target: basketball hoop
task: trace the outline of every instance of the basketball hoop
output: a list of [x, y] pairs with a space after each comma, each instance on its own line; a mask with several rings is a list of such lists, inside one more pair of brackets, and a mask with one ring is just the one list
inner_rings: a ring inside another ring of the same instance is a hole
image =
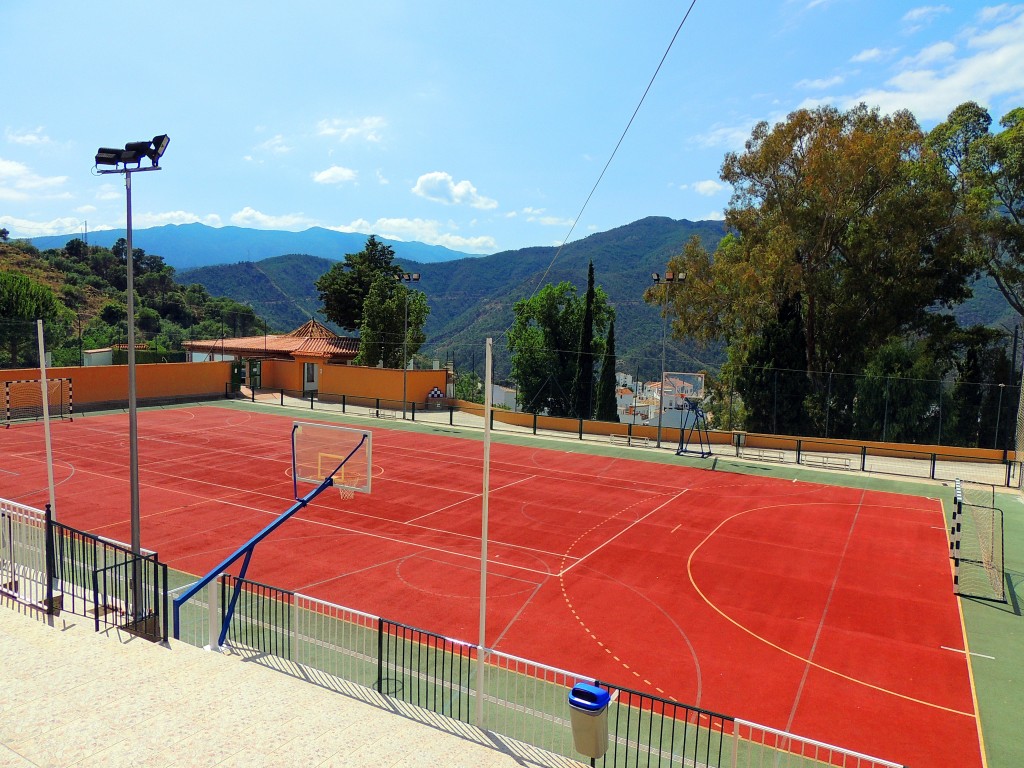
[[353, 500], [355, 496], [355, 489], [345, 486], [338, 486], [339, 495], [342, 500]]

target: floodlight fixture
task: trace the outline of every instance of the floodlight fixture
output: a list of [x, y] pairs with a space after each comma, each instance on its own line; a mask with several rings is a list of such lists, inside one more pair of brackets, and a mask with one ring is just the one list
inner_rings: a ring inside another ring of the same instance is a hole
[[120, 161], [122, 149], [100, 147], [95, 156], [95, 163], [97, 166], [102, 165], [107, 165], [116, 166]]
[[[100, 147], [95, 156], [95, 166], [113, 166], [113, 170], [98, 171], [102, 173], [121, 173], [130, 171], [158, 169], [160, 160], [170, 142], [167, 134], [155, 136], [151, 141], [128, 142], [123, 149]], [[152, 167], [145, 169], [141, 167], [141, 163], [144, 158], [149, 158]]]
[[151, 143], [151, 148], [147, 151], [147, 155], [152, 162], [153, 166], [157, 166], [169, 143], [169, 136], [165, 134], [154, 137]]

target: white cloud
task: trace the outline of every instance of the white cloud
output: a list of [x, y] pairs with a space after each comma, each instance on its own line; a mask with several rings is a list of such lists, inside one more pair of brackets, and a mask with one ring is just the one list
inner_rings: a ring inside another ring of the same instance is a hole
[[376, 172], [376, 176], [377, 180], [380, 185], [386, 185], [390, 184], [390, 180], [386, 177], [384, 175], [381, 170], [378, 169]]
[[696, 135], [694, 139], [696, 143], [705, 148], [723, 148], [731, 150], [741, 149], [746, 141], [750, 137], [751, 131], [756, 121], [752, 120], [741, 124], [729, 126], [716, 126], [706, 133]]
[[901, 70], [880, 87], [860, 92], [842, 100], [846, 108], [861, 102], [877, 106], [885, 113], [904, 108], [910, 109], [918, 119], [924, 121], [944, 119], [955, 106], [969, 100], [988, 105], [1000, 100], [1024, 98], [1024, 6], [1015, 6], [1011, 15], [992, 16], [999, 21], [989, 28], [971, 27], [957, 36], [963, 40], [966, 53], [957, 57], [951, 43], [936, 43], [903, 61]]
[[956, 51], [956, 46], [952, 43], [947, 41], [943, 41], [922, 49], [917, 55], [907, 58], [903, 63], [903, 67], [913, 65], [924, 66], [950, 59]]
[[283, 135], [279, 134], [257, 145], [257, 149], [266, 152], [274, 154], [286, 154], [292, 151], [293, 148], [287, 143]]
[[358, 171], [340, 166], [332, 166], [329, 168], [312, 175], [314, 182], [322, 184], [339, 184], [356, 180], [358, 176]]
[[705, 196], [713, 196], [728, 188], [726, 185], [718, 181], [709, 179], [698, 181], [693, 183], [692, 188], [699, 194]]
[[47, 145], [52, 143], [50, 138], [43, 133], [43, 129], [41, 126], [29, 131], [13, 131], [10, 129], [5, 129], [5, 135], [8, 142], [24, 146], [32, 146], [34, 147]]
[[950, 7], [945, 5], [937, 6], [922, 6], [912, 9], [904, 14], [902, 20], [909, 23], [928, 22], [940, 14], [947, 13], [951, 11]]
[[719, 210], [714, 210], [704, 215], [700, 220], [706, 220], [721, 221], [725, 218], [723, 210], [717, 209]]
[[978, 18], [981, 23], [990, 23], [1003, 20], [1011, 17], [1019, 10], [1019, 6], [1014, 6], [1005, 3], [1000, 5], [987, 7], [983, 8], [978, 14]]
[[543, 215], [544, 209], [525, 208], [524, 212], [527, 216], [527, 222], [536, 223], [546, 226], [551, 226], [570, 227], [575, 222], [571, 219], [547, 215]]
[[372, 223], [364, 219], [355, 220], [349, 224], [329, 227], [337, 231], [367, 234], [373, 233], [388, 239], [407, 241], [413, 240], [434, 245], [439, 245], [455, 250], [471, 253], [488, 253], [497, 250], [496, 242], [492, 236], [467, 237], [442, 230], [441, 224], [437, 220], [398, 218], [380, 218]]
[[137, 214], [133, 216], [133, 227], [143, 228], [163, 226], [169, 224], [180, 224], [201, 223], [213, 227], [220, 227], [222, 223], [220, 217], [216, 214], [209, 214], [202, 216], [187, 211], [170, 211], [161, 213], [151, 213]]
[[451, 205], [467, 204], [474, 208], [485, 210], [495, 209], [498, 205], [497, 201], [478, 194], [476, 189], [470, 181], [466, 180], [455, 182], [452, 176], [445, 172], [437, 171], [421, 175], [411, 190], [416, 195], [433, 201]]
[[0, 216], [0, 226], [9, 229], [11, 238], [29, 238], [64, 234], [81, 230], [82, 221], [76, 218], [63, 217], [47, 221], [35, 221], [7, 216]]
[[68, 176], [59, 176], [47, 177], [36, 174], [26, 164], [0, 158], [0, 200], [13, 201], [26, 200], [35, 197], [59, 198], [67, 197], [67, 193], [61, 193], [56, 190], [67, 182]]
[[95, 194], [96, 199], [100, 201], [110, 201], [122, 199], [124, 195], [124, 190], [120, 187], [110, 183], [105, 183], [100, 185]]
[[815, 90], [824, 90], [840, 84], [844, 81], [843, 77], [838, 75], [830, 78], [804, 79], [796, 83], [796, 88]]
[[360, 138], [370, 142], [381, 142], [381, 130], [387, 126], [387, 122], [383, 117], [371, 116], [353, 120], [347, 120], [335, 118], [322, 120], [317, 123], [317, 135], [336, 138], [340, 141], [346, 141], [353, 138]]
[[863, 50], [851, 57], [850, 61], [856, 63], [861, 63], [880, 60], [886, 54], [879, 48], [876, 47]]
[[241, 210], [231, 215], [230, 222], [238, 226], [262, 229], [273, 229], [299, 231], [315, 225], [315, 223], [302, 214], [268, 215], [247, 206]]

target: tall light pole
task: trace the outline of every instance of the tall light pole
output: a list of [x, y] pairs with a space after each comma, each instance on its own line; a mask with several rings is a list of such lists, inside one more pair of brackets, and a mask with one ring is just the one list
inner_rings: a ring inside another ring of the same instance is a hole
[[[160, 171], [159, 161], [169, 144], [168, 135], [159, 135], [148, 141], [127, 143], [123, 149], [100, 148], [95, 155], [95, 167], [97, 175], [121, 174], [125, 177], [126, 195], [126, 247], [127, 287], [129, 438], [131, 513], [131, 549], [136, 557], [133, 578], [133, 615], [135, 619], [141, 618], [141, 576], [138, 557], [141, 553], [139, 481], [138, 472], [138, 439], [137, 420], [135, 331], [131, 177], [134, 172]], [[143, 159], [148, 159], [152, 164], [148, 167], [141, 167]]]
[[675, 273], [667, 270], [663, 276], [656, 272], [651, 274], [653, 285], [664, 284], [662, 310], [664, 319], [663, 324], [661, 372], [661, 380], [659, 386], [659, 406], [657, 440], [656, 448], [661, 448], [662, 426], [664, 407], [665, 371], [666, 367], [666, 346], [668, 317], [667, 306], [669, 285], [674, 283], [681, 282], [685, 279], [685, 275]]
[[[406, 420], [407, 384], [408, 356], [407, 351], [408, 329], [408, 307], [409, 289], [406, 288], [405, 293], [404, 327], [403, 340], [403, 391], [402, 406], [403, 420]], [[408, 283], [419, 282], [420, 278], [420, 273], [404, 273], [395, 277], [401, 282]]]

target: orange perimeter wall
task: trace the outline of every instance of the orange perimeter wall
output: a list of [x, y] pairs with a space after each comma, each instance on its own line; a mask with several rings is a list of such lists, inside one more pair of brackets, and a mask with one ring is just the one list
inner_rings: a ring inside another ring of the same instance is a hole
[[446, 393], [447, 370], [412, 370], [405, 372], [399, 369], [341, 365], [324, 365], [322, 360], [298, 358], [294, 361], [264, 361], [262, 368], [262, 388], [303, 391], [303, 363], [312, 362], [318, 364], [318, 388], [321, 396], [340, 395], [367, 400], [378, 399], [392, 403], [401, 403], [404, 383], [407, 403], [426, 403], [431, 390], [435, 387]]
[[430, 391], [436, 386], [442, 393], [446, 393], [447, 377], [447, 370], [413, 370], [407, 371], [356, 366], [322, 366], [320, 374], [320, 392], [401, 402], [403, 393], [403, 380], [407, 403], [426, 403]]
[[[231, 364], [226, 362], [178, 363], [142, 364], [136, 366], [136, 395], [139, 400], [181, 398], [224, 395], [226, 385], [230, 380]], [[76, 407], [82, 404], [128, 402], [128, 366], [118, 366], [99, 366], [47, 368], [47, 378], [71, 378], [73, 401]], [[23, 369], [0, 370], [0, 382], [24, 379], [39, 379], [39, 369]]]

